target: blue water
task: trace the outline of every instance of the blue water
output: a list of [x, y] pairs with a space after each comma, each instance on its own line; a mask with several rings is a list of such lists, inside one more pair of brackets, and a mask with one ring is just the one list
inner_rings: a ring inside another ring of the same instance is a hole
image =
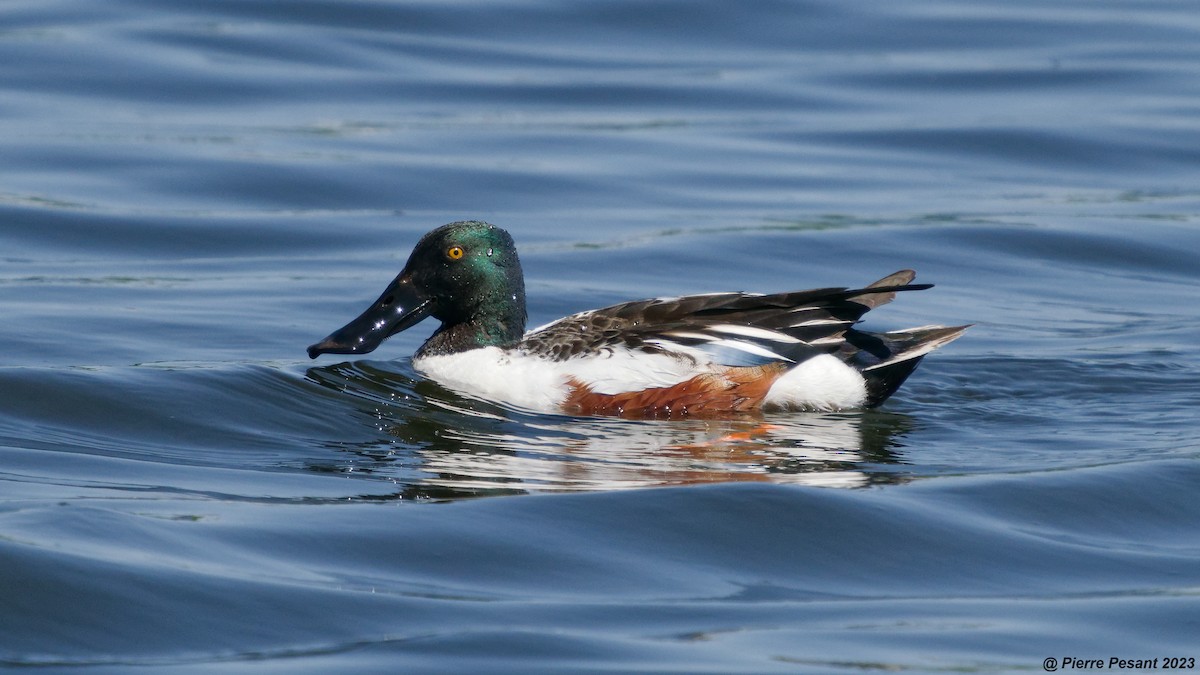
[[[0, 14], [0, 667], [100, 672], [1041, 672], [1044, 658], [1200, 658], [1200, 355], [1200, 16], [1191, 2], [669, 2], [528, 2], [9, 0]], [[408, 357], [434, 326], [403, 332], [367, 358], [307, 360], [304, 348], [358, 313], [399, 269], [416, 239], [431, 227], [462, 218], [488, 219], [514, 234], [526, 269], [531, 325], [625, 299], [724, 290], [767, 291], [865, 283], [907, 266], [936, 286], [871, 313], [870, 328], [975, 323], [965, 337], [930, 356], [894, 399], [874, 412], [768, 415], [765, 420], [649, 422], [536, 415], [462, 398], [415, 374]]]

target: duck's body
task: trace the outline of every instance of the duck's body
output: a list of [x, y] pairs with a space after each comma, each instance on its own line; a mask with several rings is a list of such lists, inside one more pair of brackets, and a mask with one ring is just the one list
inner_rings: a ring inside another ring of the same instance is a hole
[[524, 283], [514, 245], [505, 231], [480, 221], [444, 225], [421, 238], [404, 270], [364, 314], [308, 350], [311, 358], [323, 353], [368, 353], [387, 337], [432, 315], [443, 323], [413, 358], [414, 368], [437, 382], [463, 393], [539, 411], [641, 417], [707, 416], [775, 409], [835, 410], [879, 405], [896, 390], [928, 352], [957, 338], [966, 327], [933, 326], [876, 334], [852, 328], [867, 311], [891, 300], [897, 292], [930, 288], [910, 283], [915, 273], [902, 270], [862, 289], [829, 288], [773, 294], [722, 293], [636, 301], [576, 314], [524, 333]]

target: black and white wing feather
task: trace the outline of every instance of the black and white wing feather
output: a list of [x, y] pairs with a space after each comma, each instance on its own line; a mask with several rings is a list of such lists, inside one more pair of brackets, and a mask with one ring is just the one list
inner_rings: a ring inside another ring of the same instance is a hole
[[862, 289], [826, 288], [770, 294], [722, 293], [633, 301], [569, 316], [527, 333], [519, 346], [522, 350], [558, 361], [620, 348], [658, 353], [702, 354], [715, 363], [733, 366], [756, 365], [772, 362], [798, 363], [819, 354], [836, 352], [847, 343], [847, 332], [868, 311], [891, 300], [896, 292], [931, 288], [928, 284], [910, 284], [916, 273], [905, 269]]

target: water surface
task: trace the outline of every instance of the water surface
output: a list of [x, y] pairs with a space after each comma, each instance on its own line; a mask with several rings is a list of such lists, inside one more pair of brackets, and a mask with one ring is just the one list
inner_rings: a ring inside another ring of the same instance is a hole
[[[1200, 125], [1200, 21], [1189, 3], [768, 2], [428, 3], [398, 2], [79, 2], [11, 2], [0, 10], [0, 340], [0, 662], [7, 667], [108, 672], [682, 671], [687, 672], [1038, 671], [1044, 658], [1192, 656], [1200, 621], [1200, 481], [1196, 336], [1200, 331]], [[909, 266], [936, 286], [871, 313], [868, 328], [974, 323], [967, 336], [929, 357], [899, 393], [880, 410], [666, 423], [538, 415], [461, 397], [415, 374], [409, 357], [434, 326], [406, 331], [366, 358], [306, 360], [303, 348], [358, 313], [397, 271], [423, 231], [460, 218], [488, 219], [515, 235], [526, 271], [531, 325], [626, 299], [686, 293], [860, 285]]]

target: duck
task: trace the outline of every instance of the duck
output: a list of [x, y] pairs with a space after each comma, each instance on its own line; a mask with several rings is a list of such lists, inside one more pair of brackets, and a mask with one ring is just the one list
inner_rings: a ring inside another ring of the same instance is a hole
[[897, 293], [925, 290], [932, 284], [914, 284], [915, 272], [903, 269], [861, 288], [833, 287], [773, 293], [724, 292], [638, 300], [573, 314], [528, 331], [524, 277], [513, 237], [502, 228], [474, 219], [443, 225], [420, 237], [404, 267], [373, 304], [352, 321], [306, 349], [309, 356], [370, 353], [391, 336], [433, 316], [441, 324], [413, 355], [412, 366], [418, 373], [460, 394], [539, 413], [636, 418], [714, 417], [780, 411], [837, 411], [878, 407], [896, 391], [928, 353], [960, 337], [969, 326], [935, 325], [873, 333], [856, 328], [865, 313], [893, 300]]

